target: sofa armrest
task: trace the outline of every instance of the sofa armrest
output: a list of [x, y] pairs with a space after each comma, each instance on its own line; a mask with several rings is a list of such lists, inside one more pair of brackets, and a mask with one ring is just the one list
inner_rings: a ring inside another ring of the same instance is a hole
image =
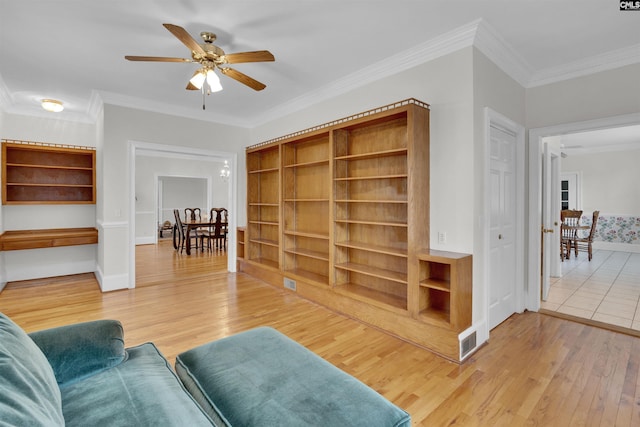
[[46, 356], [53, 369], [57, 382], [61, 388], [118, 365], [126, 359], [127, 355], [124, 345], [123, 330], [121, 323], [115, 320], [100, 320], [75, 324], [34, 332], [29, 335]]

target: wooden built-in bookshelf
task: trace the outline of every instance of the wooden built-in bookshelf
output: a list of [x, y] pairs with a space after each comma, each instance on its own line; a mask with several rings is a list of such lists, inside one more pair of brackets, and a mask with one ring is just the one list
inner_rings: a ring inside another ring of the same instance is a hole
[[[429, 109], [427, 104], [411, 99], [373, 110], [247, 148], [248, 204], [247, 247], [240, 268], [278, 287], [295, 280], [295, 289], [301, 295], [433, 350], [452, 360], [459, 360], [458, 334], [470, 325], [471, 314], [470, 269], [459, 267], [458, 261], [449, 264], [440, 258], [436, 261], [428, 259], [429, 234]], [[429, 277], [439, 278], [437, 261], [456, 272], [447, 276], [448, 291], [431, 287]], [[462, 281], [466, 287], [462, 293], [456, 290]], [[460, 304], [458, 298], [468, 299]]]
[[247, 153], [248, 190], [247, 194], [248, 204], [248, 222], [247, 226], [248, 244], [245, 254], [246, 259], [274, 268], [279, 268], [280, 262], [280, 146], [274, 146], [266, 149]]
[[96, 204], [95, 149], [88, 147], [76, 147], [40, 144], [30, 144], [18, 142], [2, 142], [2, 203], [6, 205], [33, 204]]

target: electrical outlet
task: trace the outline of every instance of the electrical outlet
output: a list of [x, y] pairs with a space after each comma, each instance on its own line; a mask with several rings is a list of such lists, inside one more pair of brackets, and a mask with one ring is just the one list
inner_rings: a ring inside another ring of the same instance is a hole
[[283, 280], [284, 284], [283, 282], [284, 287], [293, 291], [296, 291], [296, 281], [288, 278], [284, 278]]
[[445, 232], [438, 232], [438, 243], [442, 244], [446, 244], [447, 238], [447, 233]]

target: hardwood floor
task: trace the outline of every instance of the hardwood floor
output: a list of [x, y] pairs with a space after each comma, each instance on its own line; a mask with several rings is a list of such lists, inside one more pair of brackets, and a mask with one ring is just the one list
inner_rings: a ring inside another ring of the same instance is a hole
[[304, 345], [330, 362], [364, 382], [401, 407], [411, 413], [414, 425], [511, 426], [529, 425], [544, 426], [594, 425], [599, 426], [640, 426], [640, 338], [634, 337], [536, 313], [514, 315], [491, 332], [491, 341], [462, 365], [457, 365], [420, 348], [298, 297], [291, 292], [273, 287], [242, 273], [225, 273], [226, 255], [199, 253], [189, 256], [176, 254], [167, 242], [156, 246], [138, 246], [137, 251], [137, 288], [102, 294], [92, 274], [8, 284], [0, 296], [0, 309], [28, 331], [102, 318], [118, 318], [124, 325], [127, 347], [152, 340], [173, 363], [178, 353], [209, 341], [260, 325], [272, 326]]

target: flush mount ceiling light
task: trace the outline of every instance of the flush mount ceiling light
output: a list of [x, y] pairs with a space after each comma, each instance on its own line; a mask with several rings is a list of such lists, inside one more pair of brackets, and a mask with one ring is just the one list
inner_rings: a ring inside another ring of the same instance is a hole
[[44, 99], [41, 101], [41, 105], [44, 110], [51, 112], [59, 112], [63, 111], [64, 107], [62, 102], [57, 100], [51, 99]]

